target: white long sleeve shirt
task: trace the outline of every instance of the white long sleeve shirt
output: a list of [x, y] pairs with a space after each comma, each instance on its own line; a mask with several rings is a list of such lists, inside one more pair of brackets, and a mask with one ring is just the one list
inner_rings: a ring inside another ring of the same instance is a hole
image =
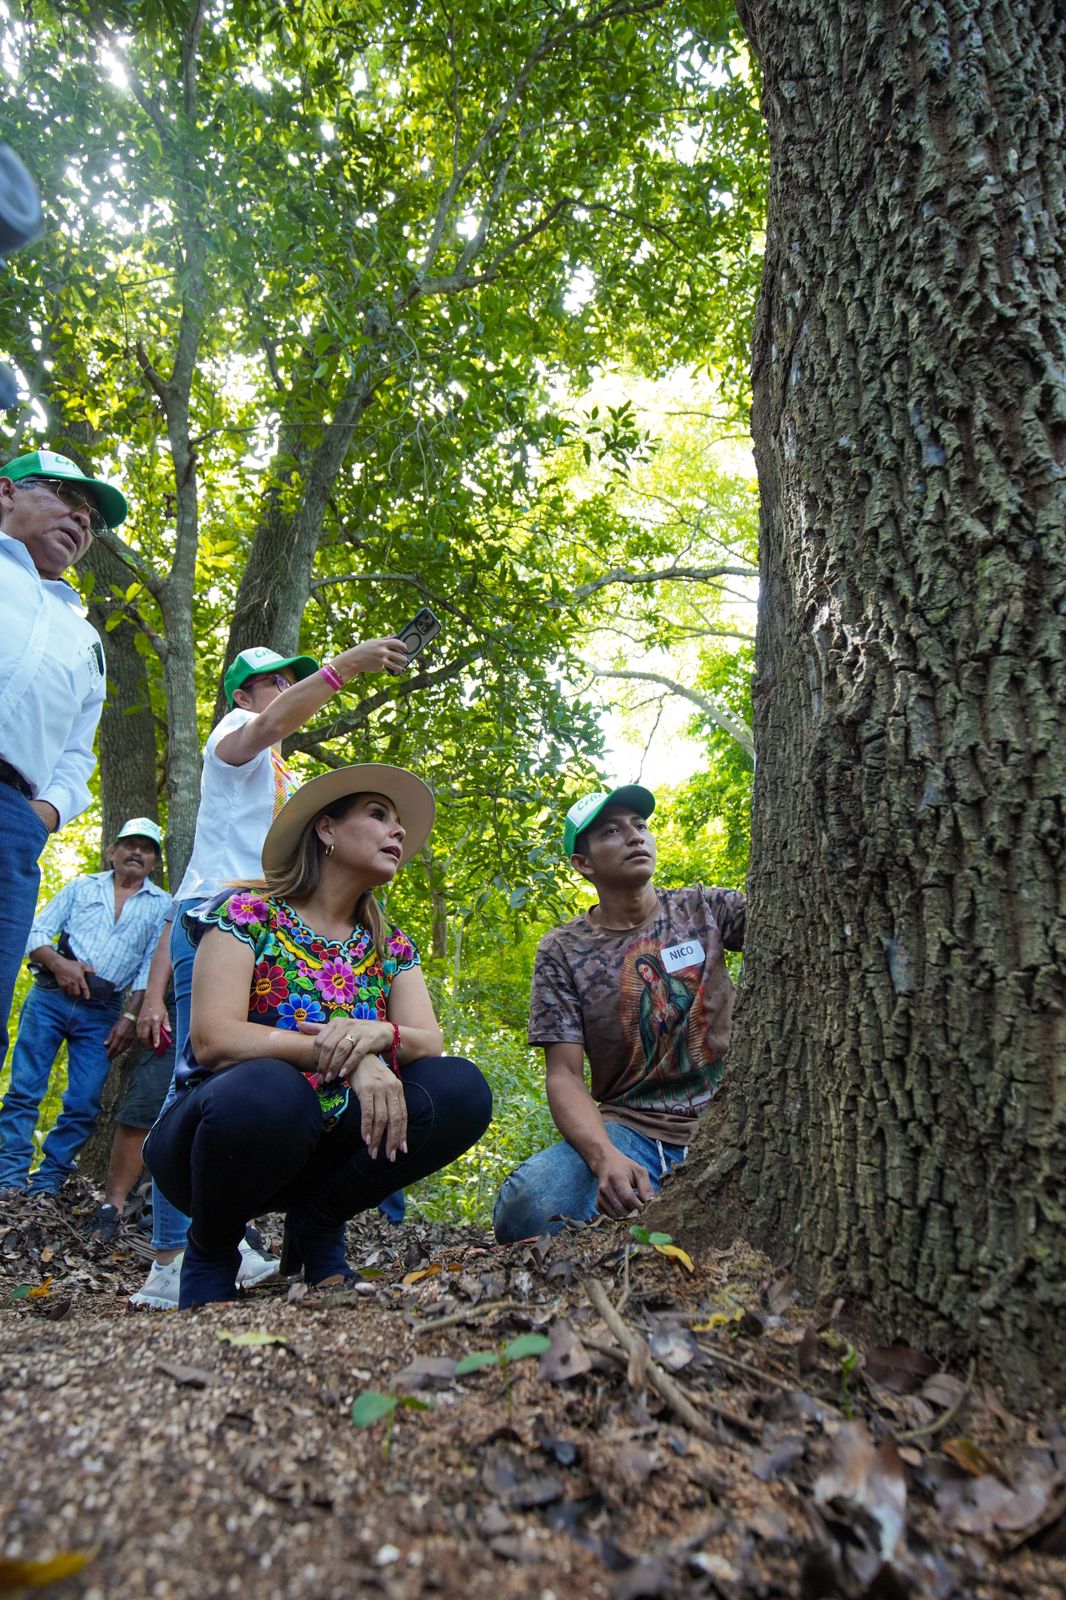
[[33, 798], [53, 804], [63, 824], [80, 814], [90, 803], [88, 781], [96, 765], [92, 747], [106, 691], [102, 644], [75, 590], [62, 579], [42, 579], [25, 545], [0, 531], [0, 756], [19, 772], [31, 787]]

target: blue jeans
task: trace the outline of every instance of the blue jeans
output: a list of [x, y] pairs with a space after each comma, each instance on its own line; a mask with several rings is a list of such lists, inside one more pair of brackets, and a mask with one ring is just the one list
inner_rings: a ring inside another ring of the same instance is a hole
[[75, 1158], [91, 1133], [100, 1110], [102, 1091], [111, 1064], [104, 1049], [107, 1036], [121, 1012], [121, 1002], [103, 1003], [70, 997], [61, 990], [33, 987], [23, 1004], [12, 1062], [11, 1082], [0, 1113], [0, 1187], [26, 1187], [33, 1154], [33, 1135], [56, 1055], [65, 1040], [68, 1053], [68, 1079], [60, 1116], [45, 1140], [43, 1160], [30, 1185], [34, 1192], [57, 1192], [73, 1169]]
[[0, 782], [0, 1069], [4, 1064], [9, 1040], [8, 1023], [16, 983], [34, 916], [40, 881], [39, 856], [49, 835], [45, 825], [31, 808], [27, 799], [12, 786]]
[[[497, 1240], [504, 1244], [562, 1230], [565, 1218], [584, 1224], [597, 1214], [598, 1179], [574, 1147], [564, 1140], [531, 1156], [505, 1180], [495, 1205], [493, 1223]], [[605, 1120], [604, 1126], [611, 1145], [646, 1169], [655, 1192], [660, 1189], [662, 1176], [685, 1159], [687, 1147], [662, 1143], [624, 1124]]]
[[154, 1125], [143, 1148], [147, 1165], [173, 1202], [191, 1211], [191, 1236], [202, 1251], [220, 1251], [238, 1244], [248, 1217], [275, 1210], [308, 1213], [318, 1227], [340, 1225], [356, 1213], [378, 1205], [391, 1193], [449, 1164], [478, 1140], [490, 1121], [492, 1100], [488, 1084], [475, 1066], [461, 1057], [422, 1058], [403, 1069], [402, 1081], [408, 1112], [407, 1150], [390, 1163], [383, 1153], [372, 1159], [361, 1135], [361, 1110], [354, 1094], [332, 1128], [325, 1129], [318, 1097], [292, 1065], [271, 1058], [241, 1062], [182, 1092]]
[[[203, 895], [176, 902], [170, 942], [175, 1010], [173, 1021], [175, 1057], [178, 1062], [190, 1031], [191, 1013], [192, 975], [196, 948], [189, 939], [182, 921], [183, 914], [202, 901]], [[190, 1219], [167, 1200], [153, 1177], [152, 1188], [152, 1246], [158, 1252], [184, 1249]], [[177, 1093], [173, 1079], [160, 1112], [160, 1118], [174, 1102]]]

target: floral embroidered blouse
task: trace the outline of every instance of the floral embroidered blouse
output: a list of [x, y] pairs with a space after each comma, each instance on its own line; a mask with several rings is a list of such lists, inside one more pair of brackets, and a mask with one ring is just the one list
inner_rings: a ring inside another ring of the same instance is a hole
[[[397, 927], [390, 925], [384, 953], [377, 951], [369, 930], [357, 924], [346, 941], [326, 941], [307, 926], [283, 898], [265, 896], [255, 890], [241, 889], [198, 917], [194, 936], [213, 926], [224, 930], [252, 947], [255, 957], [249, 1000], [248, 1021], [295, 1031], [300, 1021], [321, 1023], [339, 1018], [385, 1021], [389, 991], [398, 974], [421, 964], [418, 952], [411, 940]], [[347, 1088], [319, 1087], [316, 1074], [304, 1074], [318, 1093], [325, 1117], [336, 1118], [348, 1100]], [[187, 1073], [178, 1070], [186, 1088], [208, 1075], [202, 1068]]]

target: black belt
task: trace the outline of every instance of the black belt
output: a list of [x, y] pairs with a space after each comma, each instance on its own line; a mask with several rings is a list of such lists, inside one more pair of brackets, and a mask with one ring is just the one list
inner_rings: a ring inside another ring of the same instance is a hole
[[32, 787], [17, 769], [0, 757], [0, 782], [14, 788], [27, 798], [32, 799], [33, 795]]

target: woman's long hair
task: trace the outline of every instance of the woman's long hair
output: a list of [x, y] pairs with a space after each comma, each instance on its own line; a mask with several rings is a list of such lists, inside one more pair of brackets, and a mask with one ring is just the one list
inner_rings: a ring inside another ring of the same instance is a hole
[[[264, 886], [270, 895], [298, 901], [314, 892], [320, 881], [325, 850], [315, 825], [322, 815], [341, 820], [366, 794], [358, 793], [342, 797], [323, 809], [305, 826], [292, 860], [285, 868], [266, 871]], [[352, 919], [369, 930], [379, 955], [384, 958], [387, 952], [388, 927], [381, 909], [372, 891], [368, 890], [357, 898]]]

